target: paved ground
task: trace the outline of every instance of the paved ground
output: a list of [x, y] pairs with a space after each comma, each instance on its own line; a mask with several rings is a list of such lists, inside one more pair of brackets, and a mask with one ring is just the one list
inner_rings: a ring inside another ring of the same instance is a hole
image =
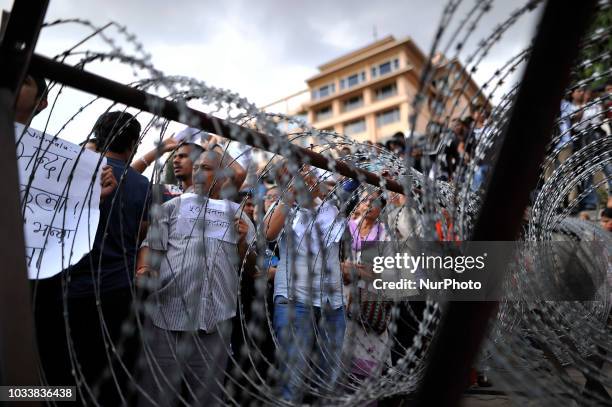
[[463, 398], [461, 406], [464, 407], [509, 407], [514, 406], [510, 400], [507, 396], [485, 395], [469, 395]]
[[[461, 407], [508, 407], [512, 406], [531, 407], [540, 406], [536, 402], [525, 404], [524, 399], [515, 399], [513, 404], [512, 397], [506, 394], [472, 394], [468, 391], [462, 401]], [[580, 372], [573, 368], [569, 368], [564, 371], [575, 384], [577, 389], [583, 389], [586, 379]], [[490, 392], [495, 392], [502, 393], [502, 388], [494, 387], [482, 389], [477, 387], [474, 391], [483, 393]], [[604, 371], [608, 377], [612, 377], [612, 365], [606, 364]], [[568, 399], [566, 406], [570, 407], [578, 405], [573, 401]], [[607, 388], [608, 393], [612, 395], [612, 388]]]

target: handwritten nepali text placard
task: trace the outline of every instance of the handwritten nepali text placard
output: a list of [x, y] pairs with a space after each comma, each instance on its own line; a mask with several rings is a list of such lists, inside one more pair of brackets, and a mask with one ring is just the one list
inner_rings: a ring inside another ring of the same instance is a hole
[[[241, 210], [239, 204], [226, 200], [209, 199], [198, 196], [192, 193], [185, 193], [181, 197], [179, 218], [177, 222], [177, 228], [180, 233], [186, 236], [203, 233], [204, 237], [212, 238], [231, 243], [237, 243], [238, 239], [238, 235], [235, 230], [234, 225], [235, 219], [241, 216]], [[247, 239], [253, 238], [254, 234], [250, 227]]]
[[100, 186], [99, 182], [101, 169], [107, 162], [104, 158], [98, 167], [100, 155], [69, 142], [15, 123], [16, 151], [18, 160], [22, 211], [26, 244], [26, 259], [30, 279], [42, 279], [52, 277], [76, 262], [89, 252], [94, 240], [99, 220]]

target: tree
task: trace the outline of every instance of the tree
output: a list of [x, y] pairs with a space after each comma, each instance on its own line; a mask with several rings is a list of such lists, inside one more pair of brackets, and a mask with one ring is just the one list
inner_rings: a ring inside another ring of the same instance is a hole
[[610, 80], [610, 71], [612, 68], [612, 38], [611, 34], [612, 30], [612, 8], [610, 0], [602, 5], [596, 14], [585, 38], [585, 45], [581, 51], [579, 59], [578, 69], [576, 73], [576, 80], [589, 82], [593, 86], [599, 86], [604, 84]]

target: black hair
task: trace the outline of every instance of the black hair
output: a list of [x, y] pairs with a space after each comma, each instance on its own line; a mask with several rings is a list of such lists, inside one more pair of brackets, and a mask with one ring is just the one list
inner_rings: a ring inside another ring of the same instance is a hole
[[489, 117], [491, 113], [484, 103], [479, 102], [475, 102], [470, 105], [470, 113], [472, 114], [480, 111], [484, 116], [488, 118]]
[[187, 142], [181, 142], [177, 148], [177, 149], [184, 146], [187, 146], [191, 148], [191, 151], [189, 155], [191, 160], [195, 163], [195, 162], [206, 150], [199, 144]]
[[600, 214], [600, 217], [603, 217], [612, 218], [612, 208], [606, 208], [602, 210]]
[[373, 192], [373, 195], [378, 195], [374, 198], [373, 199], [373, 203], [376, 202], [380, 203], [380, 206], [379, 206], [381, 210], [384, 209], [387, 203], [386, 197], [385, 199], [382, 191], [380, 190]]
[[94, 138], [98, 140], [98, 151], [109, 151], [117, 153], [123, 153], [133, 148], [138, 141], [141, 130], [141, 126], [134, 116], [126, 112], [115, 111], [113, 112], [108, 112], [100, 116], [93, 127]]
[[472, 117], [468, 116], [466, 117], [464, 117], [461, 121], [465, 126], [469, 127], [473, 124], [474, 120]]
[[254, 192], [252, 188], [250, 188], [246, 189], [240, 190], [238, 194], [241, 199], [241, 200], [245, 198], [253, 198], [253, 192]]
[[36, 84], [37, 88], [36, 97], [37, 100], [46, 98], [47, 90], [48, 90], [46, 80], [42, 77], [37, 75], [29, 74], [29, 75], [33, 80]]
[[94, 143], [96, 146], [96, 148], [98, 144], [98, 140], [95, 138], [92, 137], [83, 141], [78, 144], [80, 147], [84, 147], [86, 144], [90, 143]]

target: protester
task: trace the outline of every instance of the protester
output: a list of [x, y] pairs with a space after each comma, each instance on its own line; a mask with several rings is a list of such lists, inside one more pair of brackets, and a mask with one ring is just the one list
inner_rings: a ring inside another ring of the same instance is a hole
[[236, 160], [223, 149], [220, 145], [216, 144], [216, 140], [206, 133], [201, 130], [192, 128], [186, 128], [175, 138], [180, 141], [178, 148], [174, 155], [172, 163], [175, 176], [180, 183], [183, 191], [189, 191], [192, 185], [192, 172], [193, 164], [205, 149], [217, 152], [222, 158], [222, 164], [224, 168], [228, 167], [232, 172], [232, 177], [226, 179], [224, 187], [233, 185], [236, 190], [240, 189], [246, 178], [246, 169]]
[[399, 156], [403, 154], [406, 150], [404, 134], [402, 132], [398, 132], [393, 135], [391, 139], [386, 143], [385, 148]]
[[272, 206], [277, 204], [281, 196], [281, 192], [277, 185], [272, 185], [266, 190], [263, 201], [264, 206], [263, 210], [264, 214], [267, 213]]
[[412, 145], [407, 149], [407, 154], [410, 158], [410, 162], [412, 166], [416, 171], [423, 172], [424, 168], [423, 157], [423, 151], [421, 147], [416, 145]]
[[[307, 167], [301, 173], [310, 192], [304, 191], [304, 195], [296, 197], [293, 187], [286, 190], [278, 204], [271, 208], [264, 219], [264, 233], [269, 241], [279, 240], [280, 260], [275, 277], [274, 302], [274, 329], [282, 356], [279, 361], [281, 396], [296, 403], [301, 402], [310, 370], [308, 366], [312, 363], [320, 374], [317, 378], [311, 377], [317, 387], [332, 386], [338, 377], [340, 356], [345, 328], [340, 263], [340, 242], [343, 226], [338, 209], [328, 202], [323, 203], [324, 191], [320, 189], [320, 180]], [[279, 185], [287, 185], [287, 170], [280, 172]], [[300, 207], [294, 206], [297, 197]], [[290, 318], [290, 313], [294, 314], [294, 319]]]
[[174, 151], [179, 145], [179, 141], [173, 137], [169, 137], [162, 141], [159, 147], [149, 151], [139, 158], [133, 162], [132, 162], [131, 166], [138, 172], [142, 174], [158, 157], [166, 153]]
[[[129, 167], [129, 160], [137, 149], [141, 128], [137, 120], [129, 113], [116, 111], [103, 114], [97, 121], [93, 130], [99, 148], [104, 154], [119, 185], [100, 205], [100, 219], [91, 252], [65, 272], [67, 291], [67, 309], [70, 337], [75, 359], [80, 367], [80, 374], [94, 389], [93, 394], [83, 393], [84, 403], [91, 403], [95, 400], [105, 406], [118, 405], [127, 390], [128, 380], [126, 373], [133, 369], [135, 338], [125, 335], [123, 328], [124, 323], [131, 323], [133, 298], [132, 294], [136, 251], [141, 236], [146, 230], [148, 216], [149, 184], [148, 179]], [[105, 352], [109, 343], [114, 351]], [[116, 379], [109, 373], [112, 368]]]
[[[368, 248], [367, 243], [382, 242], [389, 239], [385, 224], [381, 220], [381, 213], [387, 203], [379, 191], [364, 198], [365, 211], [359, 220], [351, 219], [348, 223], [348, 227], [351, 237], [350, 257], [342, 264], [343, 280], [345, 286], [343, 291], [347, 310], [348, 323], [343, 352], [350, 358], [350, 373], [353, 380], [362, 380], [380, 373], [388, 356], [389, 344], [389, 335], [386, 328], [390, 315], [390, 307], [386, 307], [380, 298], [376, 298], [376, 291], [372, 287], [373, 274], [367, 263], [362, 256], [364, 250]], [[371, 304], [385, 309], [375, 315], [378, 320], [370, 320], [374, 317], [369, 313]]]
[[446, 208], [442, 208], [442, 218], [436, 220], [435, 227], [436, 231], [436, 235], [439, 241], [459, 241], [459, 237], [456, 233], [453, 222], [451, 216]]
[[600, 218], [600, 224], [603, 229], [607, 231], [612, 233], [612, 208], [606, 208], [601, 211]]
[[[42, 280], [32, 280], [33, 305], [36, 330], [36, 335], [44, 383], [51, 385], [68, 385], [76, 382], [72, 374], [71, 356], [67, 346], [68, 340], [79, 341], [79, 328], [75, 329], [71, 337], [67, 338], [66, 334], [65, 311], [63, 302], [66, 291], [65, 287], [67, 272]], [[15, 108], [15, 121], [28, 126], [31, 119], [47, 107], [47, 84], [43, 77], [32, 75], [27, 75], [20, 89]], [[113, 172], [112, 164], [109, 160], [109, 165], [102, 167], [100, 176], [101, 188], [100, 200], [101, 204], [101, 215], [100, 224], [104, 221], [105, 210], [110, 205], [111, 195], [117, 186], [117, 176]], [[91, 379], [91, 384], [97, 384], [104, 363], [99, 360], [93, 361], [82, 350], [83, 341], [73, 347], [74, 355], [81, 364], [77, 374], [83, 374], [86, 378]], [[116, 340], [119, 336], [115, 326], [115, 312], [108, 312], [110, 340]], [[73, 299], [68, 291], [68, 311], [72, 309]], [[104, 344], [100, 343], [100, 352], [104, 348]], [[91, 343], [87, 345], [96, 347], [97, 343]], [[106, 291], [101, 298], [106, 299]], [[90, 317], [98, 317], [98, 312]], [[110, 393], [116, 394], [111, 388]], [[111, 303], [111, 309], [116, 306]], [[102, 402], [108, 399], [101, 398]]]
[[[66, 339], [64, 325], [62, 297], [62, 285], [61, 276], [40, 280], [35, 280], [31, 282], [34, 317], [37, 343], [40, 360], [43, 383], [50, 385], [63, 385], [74, 383], [72, 375], [68, 350], [66, 346]], [[31, 119], [47, 107], [47, 85], [44, 79], [28, 74], [22, 84], [15, 106], [15, 122], [28, 125]]]
[[[583, 91], [581, 120], [574, 127], [574, 132], [578, 135], [578, 139], [576, 140], [577, 150], [584, 148], [606, 134], [600, 127], [602, 123], [603, 115], [602, 109], [598, 100], [594, 95], [595, 89], [588, 88]], [[586, 193], [586, 196], [580, 201], [578, 209], [581, 211], [595, 210], [598, 204], [598, 197], [596, 189], [593, 188], [593, 176], [591, 175], [583, 179], [580, 185], [580, 193]]]
[[[561, 101], [559, 124], [560, 139], [554, 148], [553, 154], [556, 156], [554, 166], [548, 166], [545, 172], [545, 180], [551, 176], [554, 170], [560, 166], [571, 156], [575, 149], [572, 140], [572, 136], [574, 135], [573, 126], [580, 121], [582, 114], [581, 109], [584, 93], [584, 89], [579, 87], [571, 91], [569, 100], [565, 99]], [[570, 192], [567, 198], [569, 203], [575, 200], [578, 196], [578, 192], [577, 188], [573, 188]]]
[[[391, 363], [394, 367], [406, 356], [407, 350], [411, 348], [414, 339], [417, 335], [419, 331], [419, 324], [423, 318], [424, 313], [427, 306], [426, 302], [413, 300], [415, 297], [411, 294], [406, 297], [396, 305], [395, 332], [393, 332], [391, 351]], [[392, 196], [389, 202], [389, 206], [393, 206], [388, 211], [387, 219], [388, 233], [392, 241], [397, 241], [405, 244], [411, 241], [421, 241], [426, 238], [425, 231], [416, 207], [411, 206], [404, 195], [397, 194]]]
[[458, 166], [462, 164], [461, 160], [465, 147], [467, 128], [463, 121], [458, 118], [452, 120], [452, 127], [446, 134], [447, 138], [443, 139], [443, 145], [441, 151], [443, 155], [441, 160], [440, 177], [443, 180], [449, 181], [454, 179], [454, 176]]
[[242, 205], [243, 211], [249, 218], [253, 224], [256, 224], [255, 219], [255, 205], [253, 199], [253, 190], [249, 188], [239, 191], [239, 201]]
[[345, 146], [341, 148], [339, 154], [339, 158], [342, 158], [350, 156], [352, 153], [351, 149], [347, 146]]
[[[605, 122], [602, 128], [607, 136], [612, 136], [612, 82], [608, 82], [605, 86], [602, 98], [603, 109], [605, 114]], [[612, 162], [608, 162], [604, 167], [603, 171], [604, 175], [607, 179], [608, 186], [606, 208], [612, 208]], [[608, 152], [608, 158], [612, 153]]]
[[15, 107], [15, 121], [24, 125], [28, 125], [31, 119], [46, 108], [48, 104], [47, 97], [47, 85], [44, 78], [30, 74], [28, 74], [25, 78], [20, 90]]
[[[201, 403], [206, 398], [208, 406], [222, 404], [222, 388], [229, 349], [232, 326], [231, 318], [235, 316], [238, 290], [238, 273], [247, 253], [248, 244], [254, 237], [255, 230], [251, 222], [235, 203], [219, 199], [226, 178], [221, 155], [214, 151], [206, 151], [195, 161], [192, 185], [194, 193], [185, 194], [162, 205], [161, 216], [151, 228], [138, 254], [138, 275], [152, 277], [157, 285], [150, 298], [151, 306], [148, 317], [147, 341], [154, 363], [146, 366], [143, 381], [145, 393], [141, 399], [142, 406], [157, 403], [166, 406], [177, 405], [182, 384], [186, 386], [188, 398]], [[221, 222], [222, 233], [210, 234], [213, 227]], [[214, 212], [223, 212], [223, 219], [214, 219]], [[251, 270], [251, 262], [247, 262], [247, 270]], [[200, 211], [194, 215], [193, 208]]]
[[472, 146], [473, 154], [472, 158], [476, 160], [476, 164], [471, 186], [471, 190], [475, 192], [480, 190], [485, 184], [491, 166], [493, 153], [490, 149], [485, 151], [483, 141], [488, 119], [490, 114], [486, 107], [478, 102], [470, 106], [472, 122], [472, 126], [468, 137]]
[[[266, 255], [263, 267], [263, 271], [273, 283], [274, 280], [274, 276], [276, 272], [280, 257], [278, 245], [276, 242], [268, 242], [268, 246], [266, 251]], [[281, 194], [278, 187], [274, 185], [267, 190], [264, 196], [264, 214], [268, 213], [272, 207], [278, 203], [281, 196]]]
[[92, 151], [97, 152], [98, 148], [97, 144], [97, 140], [93, 139], [94, 138], [90, 138], [78, 144], [85, 149]]
[[357, 211], [356, 207], [358, 206], [359, 200], [359, 194], [354, 192], [360, 187], [360, 182], [355, 179], [347, 178], [339, 182], [339, 187], [334, 190], [335, 195], [339, 203], [339, 206], [342, 212], [348, 217], [353, 213]]
[[183, 192], [191, 192], [193, 184], [193, 171], [194, 163], [200, 155], [204, 152], [204, 148], [200, 144], [183, 142], [179, 146], [174, 155], [172, 161], [174, 174], [176, 178], [180, 183], [180, 187]]
[[[278, 262], [278, 248], [270, 241], [265, 250], [263, 265], [257, 264], [255, 275], [240, 273], [240, 289], [238, 307], [240, 311], [233, 319], [233, 327], [231, 341], [231, 346], [233, 361], [227, 368], [228, 377], [226, 381], [228, 391], [232, 391], [237, 385], [244, 388], [235, 392], [233, 399], [240, 404], [247, 404], [250, 400], [250, 391], [256, 391], [257, 386], [250, 382], [244, 383], [244, 376], [249, 375], [257, 381], [256, 377], [265, 382], [268, 378], [268, 373], [274, 362], [275, 343], [271, 333], [271, 327], [266, 313], [266, 309], [272, 314], [273, 304], [273, 286], [274, 276]], [[255, 207], [253, 200], [253, 189], [248, 188], [240, 191], [237, 202], [241, 204], [241, 209], [256, 226], [258, 222], [254, 221]], [[263, 198], [264, 208], [258, 212], [265, 212], [278, 198], [278, 189], [272, 186]], [[244, 329], [249, 326], [257, 326], [257, 331]], [[248, 346], [250, 353], [244, 352]]]

